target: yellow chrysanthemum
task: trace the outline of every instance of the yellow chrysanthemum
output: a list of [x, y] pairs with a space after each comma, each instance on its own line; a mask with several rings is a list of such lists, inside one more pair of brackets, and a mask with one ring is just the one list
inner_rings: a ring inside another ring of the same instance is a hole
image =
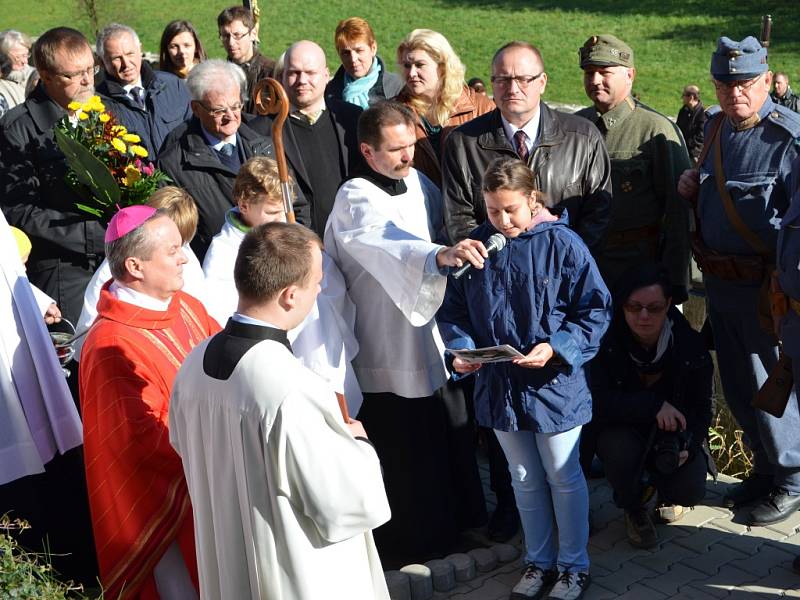
[[68, 103], [67, 108], [68, 110], [74, 112], [78, 110], [82, 107], [82, 103], [75, 101]]
[[124, 126], [118, 125], [120, 126], [115, 126], [112, 131], [114, 135], [121, 136], [127, 134], [127, 130]]
[[79, 120], [84, 121], [88, 119], [89, 117], [87, 113], [85, 112], [80, 112], [78, 116]]
[[118, 138], [113, 138], [111, 141], [112, 146], [118, 151], [121, 153], [125, 153], [127, 150], [127, 148], [124, 142]]
[[111, 118], [110, 115], [103, 113], [105, 114], [101, 114], [99, 117], [100, 122], [104, 123], [108, 122]]
[[135, 166], [129, 165], [124, 169], [125, 175], [125, 185], [131, 185], [137, 181], [141, 180], [141, 173]]
[[148, 157], [148, 151], [144, 147], [137, 145], [131, 145], [130, 149], [137, 157], [144, 158]]
[[141, 139], [138, 135], [134, 134], [128, 133], [121, 136], [124, 141], [130, 143], [137, 143], [141, 141]]

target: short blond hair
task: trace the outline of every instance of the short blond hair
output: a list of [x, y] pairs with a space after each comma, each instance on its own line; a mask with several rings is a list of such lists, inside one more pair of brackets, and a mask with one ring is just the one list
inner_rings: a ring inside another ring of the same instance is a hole
[[233, 200], [236, 204], [240, 203], [255, 206], [260, 205], [265, 202], [282, 204], [283, 200], [277, 164], [274, 159], [258, 156], [250, 159], [242, 165], [234, 181], [233, 194]]
[[166, 186], [155, 191], [150, 197], [147, 204], [152, 207], [163, 211], [177, 226], [184, 244], [190, 242], [195, 235], [199, 219], [199, 215], [195, 200], [187, 191], [182, 188], [174, 186]]

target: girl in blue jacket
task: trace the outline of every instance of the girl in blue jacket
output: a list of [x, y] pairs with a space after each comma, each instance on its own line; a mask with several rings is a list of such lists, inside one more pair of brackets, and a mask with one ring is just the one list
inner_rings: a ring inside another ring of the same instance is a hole
[[559, 217], [548, 210], [529, 167], [517, 159], [500, 158], [491, 163], [484, 175], [482, 187], [489, 221], [476, 228], [470, 236], [483, 242], [498, 231], [508, 239], [505, 247], [460, 280], [451, 279], [437, 321], [448, 349], [471, 349], [507, 344], [525, 354], [508, 362], [472, 365], [454, 358], [452, 368], [457, 374], [475, 373], [475, 415], [479, 424], [493, 428], [507, 458], [527, 546], [527, 566], [519, 583], [513, 589], [512, 598], [541, 598], [549, 590], [549, 598], [579, 598], [589, 584], [588, 533], [588, 489], [579, 464], [578, 445], [581, 427], [592, 419], [591, 398], [583, 365], [597, 353], [611, 317], [611, 298], [594, 261], [580, 237], [569, 228], [566, 210]]

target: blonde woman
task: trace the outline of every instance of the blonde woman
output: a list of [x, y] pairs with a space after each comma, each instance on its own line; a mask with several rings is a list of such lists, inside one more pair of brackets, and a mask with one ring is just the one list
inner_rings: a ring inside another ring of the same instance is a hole
[[405, 86], [396, 99], [410, 107], [416, 114], [416, 126], [417, 140], [414, 159], [415, 167], [441, 187], [440, 159], [447, 134], [456, 127], [494, 109], [494, 103], [488, 97], [477, 94], [466, 86], [464, 79], [465, 68], [447, 40], [442, 34], [428, 29], [416, 29], [409, 33], [399, 46], [397, 52], [397, 61]]

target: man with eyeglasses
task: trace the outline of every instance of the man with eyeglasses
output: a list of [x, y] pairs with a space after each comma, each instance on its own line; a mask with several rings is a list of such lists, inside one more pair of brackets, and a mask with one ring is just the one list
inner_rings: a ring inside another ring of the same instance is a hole
[[121, 105], [116, 116], [130, 131], [139, 134], [153, 161], [167, 134], [174, 128], [191, 117], [189, 93], [183, 81], [171, 73], [153, 70], [147, 62], [143, 61], [141, 44], [135, 31], [128, 26], [112, 23], [103, 29], [97, 36], [96, 50], [105, 67], [105, 78], [98, 86], [98, 92], [114, 99]]
[[516, 41], [499, 48], [492, 61], [492, 80], [497, 109], [478, 117], [454, 130], [446, 140], [443, 156], [443, 190], [447, 230], [452, 243], [466, 238], [472, 229], [486, 220], [486, 208], [480, 191], [483, 174], [490, 162], [500, 156], [518, 157], [528, 163], [535, 174], [537, 184], [558, 212], [566, 207], [570, 224], [594, 253], [599, 249], [608, 226], [611, 195], [610, 166], [604, 143], [596, 129], [582, 119], [550, 109], [541, 99], [548, 82], [540, 50], [526, 42]]
[[[4, 116], [0, 129], [2, 196], [0, 203], [9, 223], [23, 230], [31, 239], [33, 248], [28, 264], [28, 275], [33, 283], [56, 301], [64, 317], [74, 322], [80, 314], [84, 289], [103, 256], [104, 225], [96, 218], [76, 209], [75, 204], [83, 199], [64, 181], [67, 170], [66, 160], [54, 140], [53, 127], [66, 115], [77, 120], [77, 114], [68, 112], [67, 107], [72, 101], [86, 102], [94, 93], [94, 78], [96, 71], [93, 54], [85, 36], [73, 29], [62, 27], [49, 30], [40, 37], [34, 47], [34, 61], [42, 80], [27, 100]], [[104, 99], [109, 110], [115, 111], [115, 103]]]
[[[192, 249], [201, 262], [213, 238], [221, 229], [225, 221], [225, 214], [234, 204], [232, 198], [234, 180], [242, 164], [254, 156], [274, 157], [271, 139], [261, 135], [241, 122], [241, 115], [243, 107], [242, 96], [245, 84], [245, 75], [241, 68], [231, 63], [216, 58], [200, 63], [192, 69], [186, 81], [191, 97], [192, 118], [172, 131], [165, 141], [159, 156], [158, 166], [167, 173], [175, 184], [186, 189], [195, 200], [199, 213], [197, 232], [191, 244]], [[303, 221], [306, 207], [302, 195], [294, 205], [298, 220]]]
[[217, 19], [220, 40], [227, 54], [227, 59], [244, 70], [246, 79], [244, 111], [248, 113], [255, 112], [252, 97], [254, 87], [262, 79], [273, 76], [275, 61], [261, 54], [258, 49], [258, 27], [251, 10], [240, 5], [227, 8], [220, 13]]
[[[84, 291], [96, 267], [103, 258], [105, 227], [97, 218], [77, 209], [74, 204], [83, 200], [66, 182], [67, 164], [54, 139], [54, 127], [64, 116], [79, 118], [65, 108], [73, 101], [86, 102], [94, 93], [95, 60], [88, 42], [79, 31], [64, 26], [44, 32], [33, 47], [34, 63], [41, 77], [40, 82], [28, 98], [5, 115], [0, 123], [0, 206], [9, 224], [23, 230], [33, 243], [26, 269], [29, 280], [56, 301], [64, 317], [75, 323], [80, 313]], [[44, 472], [0, 487], [0, 515], [14, 509], [13, 515], [28, 519], [34, 529], [26, 533], [26, 545], [46, 548], [60, 574], [92, 586], [96, 580], [97, 568], [86, 496], [81, 448], [51, 455]], [[104, 102], [111, 111], [115, 103], [104, 98]]]
[[610, 225], [604, 247], [597, 257], [598, 266], [608, 286], [612, 288], [619, 277], [632, 266], [657, 261], [667, 268], [673, 288], [670, 293], [674, 304], [686, 301], [690, 257], [688, 208], [676, 191], [677, 182], [682, 172], [690, 166], [688, 152], [679, 130], [668, 118], [631, 97], [631, 90], [636, 73], [633, 51], [626, 43], [612, 35], [596, 35], [589, 38], [579, 50], [580, 66], [584, 73], [584, 89], [593, 106], [576, 113], [595, 124], [605, 139], [610, 158], [613, 196]]
[[767, 61], [767, 50], [752, 36], [739, 42], [722, 36], [711, 58], [711, 74], [720, 106], [710, 109], [705, 135], [708, 151], [698, 169], [688, 170], [681, 176], [678, 191], [695, 205], [698, 235], [692, 249], [704, 276], [709, 321], [712, 327], [725, 400], [745, 434], [754, 456], [754, 471], [741, 483], [732, 487], [722, 501], [728, 508], [757, 502], [748, 515], [750, 525], [767, 525], [787, 519], [800, 505], [800, 419], [796, 399], [790, 398], [783, 417], [778, 419], [751, 406], [751, 401], [778, 359], [778, 347], [771, 323], [768, 292], [769, 276], [776, 263], [776, 246], [781, 220], [790, 205], [791, 162], [798, 156], [797, 140], [800, 136], [800, 115], [774, 103], [769, 95], [772, 78]]

